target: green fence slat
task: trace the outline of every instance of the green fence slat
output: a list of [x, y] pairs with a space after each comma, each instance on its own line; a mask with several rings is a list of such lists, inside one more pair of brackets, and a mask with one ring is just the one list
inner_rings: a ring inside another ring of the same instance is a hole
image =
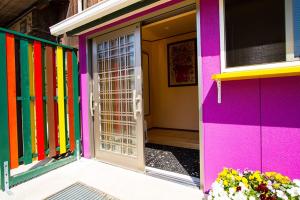
[[[5, 191], [5, 182], [4, 184], [5, 178], [4, 163], [7, 161], [8, 166], [10, 166], [9, 161], [9, 137], [8, 116], [8, 108], [7, 87], [7, 79], [6, 74], [7, 76], [6, 67], [6, 37], [5, 33], [0, 33], [0, 83], [1, 87], [0, 98], [0, 130], [0, 169], [1, 173], [0, 180], [1, 189]], [[9, 169], [8, 172], [8, 176], [10, 176], [9, 173]]]
[[21, 77], [21, 91], [22, 97], [26, 98], [22, 101], [22, 117], [23, 121], [22, 125], [23, 141], [24, 160], [24, 164], [28, 164], [32, 163], [32, 151], [31, 136], [30, 115], [30, 98], [29, 77], [29, 70], [28, 49], [28, 41], [26, 40], [20, 40], [20, 55]]
[[76, 146], [75, 155], [78, 159], [80, 156], [80, 127], [79, 108], [79, 96], [78, 73], [78, 65], [77, 56], [75, 51], [72, 51], [72, 60], [73, 78], [73, 86], [74, 104], [74, 120], [75, 128], [74, 126], [75, 132], [75, 144]]

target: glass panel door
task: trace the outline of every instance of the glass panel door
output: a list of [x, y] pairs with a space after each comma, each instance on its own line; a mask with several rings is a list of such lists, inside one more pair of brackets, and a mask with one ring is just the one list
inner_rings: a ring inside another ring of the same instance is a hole
[[95, 110], [94, 117], [95, 153], [95, 157], [103, 161], [133, 169], [140, 170], [144, 170], [143, 145], [144, 147], [143, 130], [142, 89], [141, 88], [142, 82], [141, 77], [141, 49], [140, 28], [139, 24], [95, 38], [93, 41], [93, 80], [94, 106]]

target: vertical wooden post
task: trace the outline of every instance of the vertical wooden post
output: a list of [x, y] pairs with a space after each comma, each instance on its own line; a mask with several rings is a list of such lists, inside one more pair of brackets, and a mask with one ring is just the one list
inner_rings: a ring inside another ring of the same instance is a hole
[[78, 65], [77, 56], [75, 51], [72, 51], [72, 59], [73, 85], [74, 104], [74, 112], [75, 136], [76, 147], [75, 154], [79, 160], [80, 156], [81, 149], [80, 142], [80, 127], [79, 108], [79, 92], [78, 77], [79, 79], [78, 72]]
[[49, 145], [48, 141], [47, 126], [47, 102], [49, 98], [46, 94], [46, 84], [45, 60], [45, 48], [43, 45], [41, 49], [42, 68], [42, 87], [43, 105], [43, 110], [44, 118], [43, 123], [44, 121], [44, 149], [48, 149], [48, 145]]
[[72, 153], [75, 149], [75, 142], [74, 123], [74, 103], [73, 84], [73, 80], [72, 57], [72, 53], [73, 52], [69, 51], [67, 53], [67, 76], [68, 96], [68, 102], [69, 120], [69, 131], [70, 147], [70, 151], [72, 151]]
[[[31, 131], [32, 154], [37, 154], [36, 142], [35, 117], [35, 100], [33, 99], [31, 99], [30, 104], [30, 113]], [[30, 96], [33, 97], [35, 96], [34, 83], [34, 74], [33, 55], [33, 46], [32, 44], [28, 44], [28, 53], [29, 69], [29, 73], [30, 91]], [[33, 158], [33, 160], [37, 160], [37, 158]]]
[[17, 121], [17, 111], [16, 84], [16, 75], [15, 54], [15, 39], [14, 35], [10, 34], [6, 34], [6, 47], [7, 55], [6, 53], [7, 65], [7, 83], [8, 89], [7, 87], [8, 99], [8, 111], [9, 131], [10, 153], [10, 165], [11, 169], [17, 168], [19, 164], [18, 159], [18, 142]]
[[1, 87], [0, 98], [0, 132], [0, 148], [1, 146], [0, 155], [0, 181], [1, 189], [4, 190], [8, 190], [9, 184], [8, 179], [10, 175], [9, 173], [9, 169], [7, 169], [7, 168], [9, 164], [9, 135], [8, 114], [8, 102], [7, 93], [6, 64], [6, 40], [5, 33], [0, 32], [0, 83]]
[[36, 98], [35, 96], [36, 102], [36, 122], [37, 138], [38, 156], [38, 160], [43, 160], [45, 157], [45, 150], [44, 139], [45, 141], [44, 134], [44, 124], [43, 95], [42, 66], [42, 64], [41, 43], [37, 41], [34, 41], [34, 58], [35, 84], [35, 92]]
[[[58, 129], [58, 103], [56, 100], [54, 103], [54, 120], [55, 136], [55, 142], [57, 148], [59, 145], [58, 134], [59, 136]], [[54, 65], [53, 74], [53, 82], [54, 96], [57, 96], [57, 72], [56, 57], [56, 53], [55, 55], [56, 49], [53, 49], [53, 61]]]
[[48, 97], [47, 102], [47, 111], [48, 109], [47, 116], [48, 125], [49, 149], [49, 157], [52, 157], [56, 155], [56, 149], [55, 134], [57, 134], [55, 130], [55, 113], [54, 108], [55, 110], [54, 103], [54, 86], [53, 82], [54, 80], [53, 75], [54, 77], [54, 72], [53, 51], [52, 47], [46, 46], [45, 53], [45, 58], [47, 85], [46, 96]]
[[65, 110], [64, 114], [65, 118], [65, 131], [66, 145], [70, 144], [69, 143], [68, 132], [68, 113], [69, 111], [68, 112], [67, 100], [68, 102], [67, 97], [68, 99], [67, 94], [67, 83], [66, 74], [67, 70], [66, 63], [66, 52], [64, 48], [63, 50], [63, 72], [64, 88], [64, 106]]
[[23, 140], [24, 162], [24, 164], [28, 164], [32, 163], [32, 151], [31, 134], [30, 113], [30, 91], [29, 84], [30, 86], [29, 79], [29, 71], [28, 50], [28, 41], [26, 40], [20, 40], [20, 55], [21, 77], [21, 92], [23, 100], [22, 101], [22, 118], [23, 122], [22, 126]]
[[63, 56], [63, 51], [62, 47], [57, 47], [56, 56], [57, 71], [58, 87], [58, 114], [59, 128], [59, 132], [60, 150], [60, 154], [66, 153], [66, 144], [65, 125], [65, 113], [64, 94], [64, 81], [63, 79], [64, 75]]

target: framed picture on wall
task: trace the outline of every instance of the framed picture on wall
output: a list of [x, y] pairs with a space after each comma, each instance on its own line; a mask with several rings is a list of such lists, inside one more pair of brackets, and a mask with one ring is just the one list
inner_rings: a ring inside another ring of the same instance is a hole
[[196, 39], [189, 39], [191, 40], [187, 40], [168, 44], [167, 48], [168, 50], [168, 87], [188, 86], [198, 85], [197, 74], [197, 52]]

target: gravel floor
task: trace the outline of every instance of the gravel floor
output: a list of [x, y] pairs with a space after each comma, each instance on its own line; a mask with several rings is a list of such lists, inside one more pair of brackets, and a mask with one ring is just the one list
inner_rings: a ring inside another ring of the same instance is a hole
[[146, 166], [160, 169], [177, 173], [191, 176], [199, 178], [200, 167], [199, 164], [199, 151], [197, 150], [182, 148], [156, 144], [146, 143], [145, 154]]

